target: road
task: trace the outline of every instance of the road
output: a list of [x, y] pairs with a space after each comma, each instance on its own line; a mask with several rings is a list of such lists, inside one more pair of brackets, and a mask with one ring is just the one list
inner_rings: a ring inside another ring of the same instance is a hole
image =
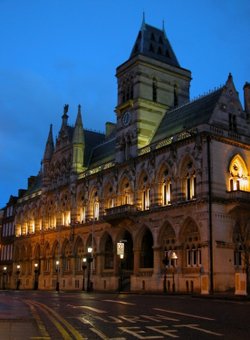
[[4, 336], [9, 332], [7, 339], [108, 339], [116, 340], [135, 339], [167, 339], [171, 338], [188, 339], [250, 339], [250, 301], [213, 299], [185, 296], [142, 295], [128, 294], [101, 294], [97, 293], [24, 291], [0, 291], [0, 339], [6, 340]]

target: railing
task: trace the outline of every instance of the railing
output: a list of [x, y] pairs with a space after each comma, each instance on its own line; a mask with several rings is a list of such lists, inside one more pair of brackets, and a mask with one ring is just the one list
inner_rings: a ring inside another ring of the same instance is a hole
[[125, 204], [125, 205], [118, 206], [111, 208], [106, 209], [106, 215], [104, 216], [109, 217], [110, 215], [110, 217], [114, 216], [123, 215], [132, 214], [136, 212], [136, 207], [133, 205], [129, 204]]

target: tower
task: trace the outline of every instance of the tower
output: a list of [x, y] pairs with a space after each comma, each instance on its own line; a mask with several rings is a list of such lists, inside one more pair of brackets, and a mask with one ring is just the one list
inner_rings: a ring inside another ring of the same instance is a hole
[[138, 150], [148, 145], [152, 138], [163, 117], [169, 109], [181, 105], [189, 100], [189, 90], [191, 78], [191, 72], [181, 67], [167, 38], [164, 27], [160, 30], [145, 23], [143, 18], [142, 25], [128, 60], [117, 68], [116, 75], [118, 82], [118, 103], [116, 108], [117, 122], [116, 161], [120, 162], [138, 155]]

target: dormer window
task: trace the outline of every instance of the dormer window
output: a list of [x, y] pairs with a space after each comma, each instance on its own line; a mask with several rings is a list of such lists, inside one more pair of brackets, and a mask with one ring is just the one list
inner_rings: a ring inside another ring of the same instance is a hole
[[236, 115], [234, 114], [229, 113], [229, 130], [233, 131], [237, 131], [237, 126]]
[[150, 44], [149, 51], [154, 53], [154, 49], [153, 44]]
[[161, 35], [159, 38], [159, 43], [162, 44], [163, 44], [163, 41]]
[[157, 53], [160, 55], [162, 55], [162, 51], [161, 47], [158, 47], [158, 49]]
[[151, 33], [151, 40], [154, 41], [155, 41], [155, 37], [153, 33]]
[[168, 50], [166, 50], [165, 55], [167, 58], [170, 58], [170, 55]]

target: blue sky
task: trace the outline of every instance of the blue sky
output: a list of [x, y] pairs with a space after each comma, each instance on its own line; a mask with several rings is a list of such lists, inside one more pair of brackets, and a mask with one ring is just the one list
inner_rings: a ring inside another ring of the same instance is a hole
[[128, 59], [141, 24], [143, 10], [147, 23], [160, 28], [164, 19], [166, 32], [181, 66], [192, 71], [191, 98], [195, 97], [225, 83], [229, 72], [233, 74], [234, 81], [242, 101], [242, 88], [245, 82], [250, 80], [250, 0], [244, 0], [143, 0], [7, 0], [0, 0], [0, 30], [1, 34], [0, 75], [0, 207], [4, 206], [11, 195], [17, 195], [18, 189], [27, 187], [27, 178], [38, 173], [49, 129], [49, 124], [53, 123], [54, 137], [58, 133], [64, 104], [69, 104], [69, 123], [74, 125], [78, 104], [82, 105], [84, 127], [103, 132], [106, 121], [115, 121], [114, 109], [116, 105], [117, 94], [115, 68]]

